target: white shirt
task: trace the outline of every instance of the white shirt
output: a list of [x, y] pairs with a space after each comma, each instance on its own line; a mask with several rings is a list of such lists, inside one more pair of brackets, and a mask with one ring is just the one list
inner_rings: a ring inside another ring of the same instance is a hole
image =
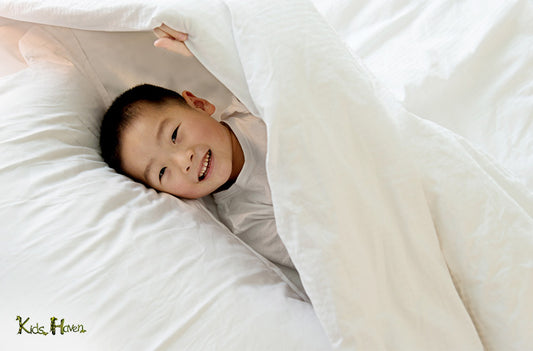
[[243, 105], [235, 101], [221, 116], [222, 121], [230, 127], [240, 144], [244, 154], [244, 165], [234, 184], [230, 188], [213, 194], [220, 220], [238, 237], [257, 252], [274, 263], [295, 269], [286, 249], [277, 232], [273, 210], [271, 194], [266, 171], [266, 160], [267, 144], [266, 125], [261, 119], [250, 114]]

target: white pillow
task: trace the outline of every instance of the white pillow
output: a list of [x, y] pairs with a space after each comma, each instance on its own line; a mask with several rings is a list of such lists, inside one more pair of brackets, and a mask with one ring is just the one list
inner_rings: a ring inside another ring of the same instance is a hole
[[[106, 107], [102, 95], [93, 81], [78, 70], [66, 51], [45, 32], [37, 28], [29, 32], [19, 44], [30, 67], [0, 80], [0, 221], [2, 225], [0, 231], [0, 326], [3, 347], [14, 349], [23, 346], [36, 349], [104, 349], [287, 349], [323, 350], [331, 347], [309, 303], [303, 301], [280, 276], [274, 268], [255, 254], [233, 236], [197, 201], [183, 201], [147, 188], [111, 171], [100, 158], [97, 146], [99, 119]], [[50, 318], [55, 317], [70, 325], [82, 324], [86, 333], [72, 332], [62, 335], [31, 335], [22, 330], [20, 336], [17, 315], [23, 320], [30, 318], [25, 327], [39, 325], [49, 332]]]

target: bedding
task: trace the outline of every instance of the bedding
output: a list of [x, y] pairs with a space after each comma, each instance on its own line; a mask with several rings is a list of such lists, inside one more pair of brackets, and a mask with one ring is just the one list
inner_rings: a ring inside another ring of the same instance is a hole
[[[21, 53], [27, 60], [28, 67], [1, 80], [2, 150], [2, 241], [2, 281], [1, 324], [3, 345], [26, 349], [210, 349], [214, 348], [265, 349], [272, 347], [322, 349], [327, 346], [325, 337], [311, 307], [300, 293], [274, 267], [241, 244], [199, 202], [185, 202], [148, 190], [105, 169], [98, 153], [98, 117], [104, 110], [103, 100], [92, 81], [78, 70], [63, 50], [55, 42], [54, 36], [68, 41], [70, 34], [55, 30], [51, 33], [33, 27], [20, 40]], [[80, 330], [59, 336], [60, 328], [53, 337], [49, 326], [53, 317]], [[260, 335], [247, 332], [250, 324], [263, 331]], [[37, 335], [40, 326], [47, 335]], [[308, 341], [307, 334], [317, 335]], [[283, 334], [292, 329], [289, 336]]]
[[[526, 0], [492, 4], [471, 24], [475, 1], [456, 3], [377, 2], [275, 1], [161, 1], [146, 3], [123, 0], [107, 4], [55, 1], [8, 0], [1, 3], [2, 59], [9, 63], [0, 82], [2, 219], [0, 326], [5, 344], [21, 349], [200, 349], [523, 350], [533, 347], [533, 229], [533, 202], [531, 194], [531, 50], [527, 51], [531, 6]], [[267, 164], [278, 229], [303, 282], [304, 293], [276, 268], [229, 233], [207, 209], [210, 203], [183, 201], [148, 189], [110, 171], [99, 158], [97, 144], [99, 117], [115, 95], [139, 82], [157, 83], [177, 90], [194, 85], [223, 108], [234, 95], [268, 124]], [[148, 31], [163, 22], [190, 35], [187, 44], [198, 60], [182, 58], [150, 48], [153, 37]], [[54, 335], [17, 334], [21, 323], [48, 328], [51, 316], [87, 331]], [[456, 36], [473, 28], [471, 35], [456, 42]]]
[[438, 123], [471, 141], [512, 172], [515, 177], [529, 188], [533, 189], [533, 142], [531, 136], [533, 103], [531, 99], [533, 88], [533, 78], [531, 42], [533, 31], [531, 24], [533, 5], [529, 0], [512, 1], [458, 1], [362, 1], [340, 0], [335, 1], [315, 0], [315, 4], [328, 21], [342, 36], [351, 51], [362, 57], [368, 68], [407, 109], [421, 117]]

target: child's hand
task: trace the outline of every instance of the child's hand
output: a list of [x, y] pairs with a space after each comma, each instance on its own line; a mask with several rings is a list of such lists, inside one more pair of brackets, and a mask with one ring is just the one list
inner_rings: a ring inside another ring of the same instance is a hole
[[154, 28], [154, 32], [158, 38], [154, 43], [154, 47], [162, 48], [179, 54], [185, 56], [194, 56], [185, 45], [184, 42], [188, 37], [187, 33], [179, 32], [171, 28], [164, 24], [161, 25], [161, 26]]

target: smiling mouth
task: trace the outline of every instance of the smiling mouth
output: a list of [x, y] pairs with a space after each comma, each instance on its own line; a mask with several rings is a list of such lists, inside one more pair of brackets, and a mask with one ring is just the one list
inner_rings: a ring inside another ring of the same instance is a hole
[[206, 176], [210, 167], [211, 161], [211, 150], [208, 150], [208, 151], [203, 161], [202, 167], [199, 174], [198, 179], [200, 181], [202, 181]]

